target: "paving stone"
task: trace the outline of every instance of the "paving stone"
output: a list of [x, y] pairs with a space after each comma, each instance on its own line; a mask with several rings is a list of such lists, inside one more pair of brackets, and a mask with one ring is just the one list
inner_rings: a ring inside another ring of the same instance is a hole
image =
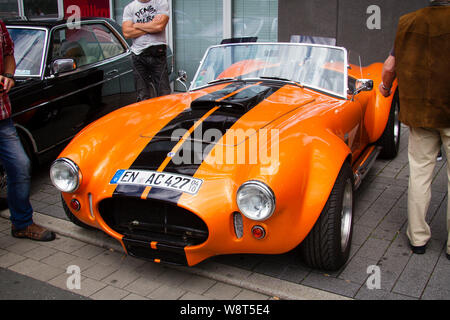
[[269, 296], [259, 293], [252, 291], [243, 289], [238, 295], [233, 298], [233, 300], [269, 300], [270, 298]]
[[94, 299], [95, 300], [119, 300], [129, 295], [129, 292], [112, 286], [107, 286], [102, 289], [91, 295], [90, 298]]
[[338, 278], [348, 281], [359, 284], [364, 284], [371, 273], [366, 272], [370, 266], [377, 265], [377, 261], [369, 258], [361, 257], [356, 257], [352, 259], [348, 262], [344, 269], [340, 274]]
[[179, 300], [211, 300], [211, 299], [205, 296], [198, 294], [190, 292], [186, 292], [184, 295], [179, 298]]
[[204, 294], [204, 295], [213, 299], [222, 300], [230, 300], [234, 298], [240, 293], [242, 289], [238, 287], [227, 284], [220, 282], [219, 282], [214, 285], [207, 291]]
[[163, 283], [158, 281], [153, 278], [141, 277], [139, 277], [139, 278], [124, 287], [124, 289], [131, 292], [145, 297], [163, 285]]
[[80, 285], [80, 289], [72, 288], [74, 289], [69, 289], [67, 284], [68, 280], [71, 275], [67, 273], [64, 273], [50, 280], [48, 283], [52, 285], [72, 292], [81, 295], [88, 297], [99, 291], [107, 286], [105, 283], [95, 280], [82, 276], [81, 277]]
[[8, 247], [8, 251], [13, 252], [17, 254], [23, 255], [23, 254], [32, 250], [40, 246], [34, 241], [27, 239], [20, 239], [22, 240], [15, 243]]
[[112, 286], [120, 288], [122, 288], [139, 278], [139, 273], [136, 272], [136, 271], [129, 268], [121, 268], [102, 280], [103, 282], [107, 283]]
[[58, 251], [54, 249], [49, 247], [43, 246], [39, 246], [25, 253], [23, 253], [23, 256], [39, 261], [48, 257], [56, 253]]
[[199, 294], [201, 295], [215, 284], [217, 283], [216, 281], [202, 277], [194, 275], [192, 276], [191, 276], [185, 281], [180, 285], [180, 288], [193, 293]]
[[149, 300], [148, 298], [137, 295], [133, 293], [132, 293], [128, 295], [121, 300], [148, 300]]
[[97, 246], [87, 244], [72, 252], [72, 254], [82, 258], [89, 259], [90, 259], [102, 253], [106, 250]]
[[333, 277], [323, 275], [323, 274], [312, 273], [300, 284], [312, 287], [318, 289], [334, 293], [348, 297], [354, 297], [359, 289], [360, 285], [347, 280], [338, 279]]
[[355, 297], [356, 299], [361, 300], [417, 300], [417, 299], [407, 296], [399, 294], [393, 293], [389, 291], [377, 289], [367, 289], [369, 288], [363, 286]]
[[52, 266], [60, 267], [65, 269], [70, 265], [72, 264], [71, 261], [75, 260], [76, 256], [71, 255], [64, 252], [62, 252], [58, 251], [52, 255], [42, 260], [42, 262]]
[[0, 267], [5, 268], [7, 268], [14, 265], [19, 262], [25, 260], [26, 258], [20, 255], [15, 254], [10, 252], [7, 252], [7, 253], [0, 256]]
[[358, 251], [355, 256], [358, 257], [369, 258], [374, 260], [378, 260], [383, 256], [390, 244], [390, 241], [388, 241], [371, 237], [369, 237], [369, 238], [361, 247]]
[[30, 259], [26, 259], [9, 267], [10, 270], [41, 281], [47, 281], [54, 278], [64, 272], [63, 269], [52, 266]]
[[417, 298], [420, 298], [430, 277], [430, 271], [425, 271], [421, 269], [415, 268], [412, 266], [407, 266], [404, 271], [401, 275], [393, 289], [393, 292], [398, 293]]
[[147, 297], [154, 300], [176, 300], [186, 294], [186, 291], [180, 288], [176, 288], [165, 285], [163, 285], [158, 288], [149, 294]]
[[118, 266], [108, 266], [100, 264], [95, 264], [91, 267], [90, 267], [84, 271], [83, 270], [83, 275], [84, 275], [95, 280], [101, 280], [105, 278], [117, 270], [118, 270]]

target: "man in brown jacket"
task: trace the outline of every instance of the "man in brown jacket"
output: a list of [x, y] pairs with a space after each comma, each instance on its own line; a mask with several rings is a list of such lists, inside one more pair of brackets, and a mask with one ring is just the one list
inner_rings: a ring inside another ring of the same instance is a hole
[[[431, 184], [437, 155], [442, 146], [445, 150], [447, 158], [448, 189], [450, 194], [450, 57], [450, 1], [439, 1], [433, 0], [430, 6], [400, 17], [394, 50], [385, 62], [381, 83], [379, 89], [384, 96], [389, 96], [393, 79], [397, 76], [399, 85], [400, 109], [400, 121], [409, 126], [410, 131], [408, 152], [410, 171], [408, 194], [408, 223], [407, 234], [413, 252], [417, 254], [425, 253], [427, 243], [431, 237], [430, 228], [426, 221], [426, 217], [431, 197]], [[447, 230], [450, 230], [450, 196], [447, 208]], [[446, 250], [446, 257], [450, 260], [450, 233], [449, 233]]]

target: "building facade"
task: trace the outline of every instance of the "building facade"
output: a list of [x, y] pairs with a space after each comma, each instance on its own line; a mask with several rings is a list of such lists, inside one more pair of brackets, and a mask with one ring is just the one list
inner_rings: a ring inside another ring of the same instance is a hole
[[[171, 10], [170, 24], [167, 30], [167, 36], [175, 57], [175, 68], [186, 70], [191, 80], [200, 60], [208, 46], [220, 43], [222, 39], [233, 37], [256, 36], [259, 41], [272, 41], [289, 42], [296, 35], [316, 36], [334, 38], [338, 46], [343, 46], [352, 51], [357, 51], [364, 59], [363, 64], [384, 60], [392, 47], [399, 17], [404, 14], [429, 5], [429, 0], [252, 0], [168, 0]], [[51, 16], [66, 16], [71, 13], [71, 6], [78, 6], [82, 16], [100, 16], [112, 18], [120, 24], [122, 20], [123, 9], [131, 0], [0, 0], [0, 9], [2, 15]]]

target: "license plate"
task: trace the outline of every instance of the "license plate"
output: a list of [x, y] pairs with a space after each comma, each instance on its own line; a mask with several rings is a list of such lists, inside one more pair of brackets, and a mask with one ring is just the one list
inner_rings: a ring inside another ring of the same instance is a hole
[[118, 170], [110, 182], [110, 184], [125, 185], [131, 185], [155, 187], [163, 188], [188, 193], [194, 195], [198, 192], [203, 182], [203, 180], [187, 176], [170, 173], [142, 170]]

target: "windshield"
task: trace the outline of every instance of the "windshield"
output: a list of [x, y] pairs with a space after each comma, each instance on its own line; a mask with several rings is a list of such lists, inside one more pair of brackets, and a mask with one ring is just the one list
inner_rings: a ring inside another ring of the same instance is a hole
[[310, 88], [320, 90], [346, 98], [347, 86], [347, 56], [345, 48], [309, 44], [273, 43], [247, 43], [245, 44], [231, 44], [211, 47], [207, 52], [199, 67], [191, 85], [191, 89], [199, 88], [207, 85], [216, 80], [228, 78], [241, 79], [271, 79], [295, 82]]
[[15, 76], [24, 76], [28, 77], [33, 76], [40, 76], [45, 42], [45, 31], [40, 29], [30, 29], [9, 27], [8, 31], [14, 43], [14, 55], [16, 62], [16, 69]]

